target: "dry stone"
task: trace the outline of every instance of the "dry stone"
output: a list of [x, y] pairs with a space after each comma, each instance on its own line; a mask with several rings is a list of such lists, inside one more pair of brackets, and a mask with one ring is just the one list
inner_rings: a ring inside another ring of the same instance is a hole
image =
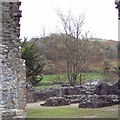
[[79, 104], [79, 108], [97, 108], [109, 106], [113, 105], [118, 104], [120, 103], [119, 98], [117, 95], [99, 95], [93, 94], [95, 95], [83, 95], [80, 97]]
[[120, 80], [117, 81], [112, 83], [106, 83], [102, 82], [96, 85], [94, 90], [94, 94], [101, 95], [111, 95], [109, 94], [119, 95], [120, 91]]
[[64, 98], [68, 99], [70, 102], [71, 103], [79, 103], [80, 99], [82, 95], [64, 95]]
[[[51, 89], [35, 90], [34, 94], [32, 94], [32, 96], [31, 97], [33, 97], [34, 96], [35, 99], [34, 99], [34, 101], [42, 101], [42, 100], [45, 100], [51, 97], [56, 97], [60, 95], [60, 88], [51, 88]], [[29, 93], [30, 94], [30, 91], [27, 94], [30, 97]], [[31, 98], [28, 98], [31, 99]], [[32, 90], [33, 91], [33, 89]], [[29, 102], [29, 100], [28, 101]], [[33, 92], [32, 92], [33, 93]]]
[[64, 98], [65, 97], [50, 97], [50, 98], [46, 100], [46, 102], [42, 105], [47, 106], [63, 106], [71, 104], [70, 103], [70, 101], [69, 100]]
[[95, 94], [102, 95], [106, 95], [111, 94], [111, 91], [112, 85], [111, 85], [107, 83], [101, 83], [103, 82], [100, 83], [97, 85], [95, 90]]

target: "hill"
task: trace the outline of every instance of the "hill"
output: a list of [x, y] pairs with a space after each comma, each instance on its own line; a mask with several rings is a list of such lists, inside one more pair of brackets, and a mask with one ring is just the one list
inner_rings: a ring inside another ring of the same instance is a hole
[[[46, 65], [46, 67], [44, 69], [44, 74], [50, 74], [65, 73], [67, 70], [66, 62], [65, 57], [65, 52], [63, 39], [65, 35], [61, 34], [52, 34], [52, 35], [42, 38], [37, 38], [37, 41], [36, 41], [40, 49], [40, 51], [43, 51], [44, 55], [45, 55], [47, 60]], [[94, 59], [92, 59], [92, 64], [90, 64], [89, 69], [90, 70], [100, 70], [103, 65], [104, 61], [105, 60], [109, 61], [112, 66], [117, 66], [118, 54], [117, 48], [118, 42], [113, 40], [102, 40], [96, 39], [91, 41], [94, 46], [94, 50], [97, 52], [96, 57], [90, 56]], [[32, 40], [34, 40], [33, 38]]]

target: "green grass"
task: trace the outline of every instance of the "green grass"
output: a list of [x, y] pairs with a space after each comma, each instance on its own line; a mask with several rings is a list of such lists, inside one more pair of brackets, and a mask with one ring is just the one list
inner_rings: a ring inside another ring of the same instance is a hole
[[[42, 82], [59, 82], [58, 77], [63, 81], [67, 81], [66, 75], [61, 75], [63, 74], [59, 75], [44, 75], [43, 78]], [[103, 79], [103, 75], [100, 73], [83, 73], [83, 79], [85, 80], [89, 80], [87, 81], [92, 80], [99, 79]], [[66, 78], [66, 79], [65, 80], [65, 78]]]
[[52, 82], [56, 77], [56, 75], [44, 75], [43, 78], [42, 82]]
[[83, 74], [83, 79], [87, 81], [95, 80], [99, 79], [102, 80], [103, 79], [103, 75], [100, 73], [87, 73]]
[[[60, 79], [63, 84], [64, 82], [64, 84], [68, 82], [67, 79], [67, 75], [65, 74], [60, 74], [58, 75], [45, 75], [43, 76], [43, 80], [41, 81], [39, 85], [35, 86], [36, 89], [50, 88], [53, 87], [59, 87], [62, 85], [56, 83], [61, 81], [58, 80]], [[90, 72], [92, 73], [83, 73], [82, 79], [83, 81], [81, 82], [86, 82], [96, 80], [100, 79], [98, 80], [103, 80], [104, 77], [103, 76], [101, 73], [93, 72], [95, 73]], [[78, 79], [79, 81], [79, 76]], [[50, 84], [53, 83], [55, 84]]]
[[52, 74], [54, 75], [44, 75], [43, 78], [42, 82], [59, 82], [58, 78], [63, 79], [61, 80], [65, 80], [65, 75], [60, 74], [62, 75], [58, 74], [60, 75], [56, 75]]
[[42, 108], [40, 107], [36, 109], [27, 109], [27, 117], [30, 118], [88, 118], [92, 117], [99, 118], [117, 118], [118, 116], [118, 106], [107, 107], [101, 108], [99, 108], [95, 109], [97, 108], [92, 109], [84, 108], [73, 107], [65, 106], [67, 107], [63, 106], [65, 107], [46, 107]]

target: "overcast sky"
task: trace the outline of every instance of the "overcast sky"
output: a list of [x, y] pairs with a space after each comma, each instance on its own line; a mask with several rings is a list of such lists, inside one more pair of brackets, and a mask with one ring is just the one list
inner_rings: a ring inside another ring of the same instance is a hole
[[20, 9], [22, 10], [21, 27], [21, 38], [26, 37], [30, 37], [28, 38], [35, 37], [41, 37], [43, 34], [42, 29], [44, 25], [46, 31], [46, 35], [60, 31], [59, 30], [57, 26], [61, 25], [60, 24], [60, 20], [57, 15], [55, 11], [58, 10], [60, 10], [64, 12], [65, 14], [70, 8], [75, 17], [83, 13], [84, 11], [85, 15], [85, 28], [84, 26], [85, 31], [90, 31], [91, 35], [94, 37], [106, 39], [118, 40], [118, 19], [117, 21], [118, 16], [118, 12], [115, 8], [114, 0], [19, 0], [23, 3], [22, 4]]

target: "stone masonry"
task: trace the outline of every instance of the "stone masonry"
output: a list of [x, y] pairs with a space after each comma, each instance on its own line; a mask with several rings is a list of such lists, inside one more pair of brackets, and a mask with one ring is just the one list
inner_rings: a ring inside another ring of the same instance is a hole
[[21, 4], [22, 3], [18, 1], [20, 0], [14, 0], [14, 2], [6, 1], [8, 0], [2, 1], [0, 0], [0, 120], [2, 119], [21, 118], [25, 118], [26, 95], [25, 81], [26, 77], [25, 67], [25, 61], [21, 59], [20, 48], [20, 38], [19, 40], [20, 32], [20, 25], [19, 23], [21, 15], [21, 10], [20, 12], [19, 7]]

